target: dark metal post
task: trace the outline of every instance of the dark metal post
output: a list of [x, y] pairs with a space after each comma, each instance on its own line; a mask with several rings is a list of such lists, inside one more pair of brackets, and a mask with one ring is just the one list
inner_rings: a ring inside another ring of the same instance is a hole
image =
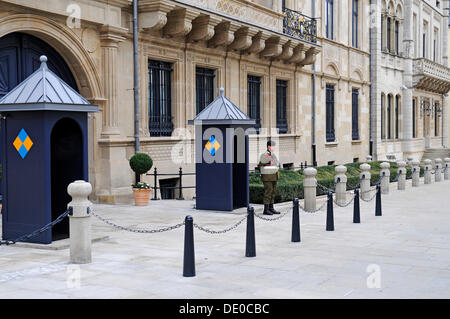
[[178, 200], [184, 200], [182, 192], [182, 167], [180, 167], [179, 170], [179, 196]]
[[375, 212], [375, 216], [382, 216], [381, 196], [381, 189], [380, 184], [377, 184], [376, 187], [376, 203]]
[[247, 223], [246, 240], [246, 257], [255, 257], [256, 255], [255, 235], [254, 214], [254, 208], [251, 206], [249, 206], [248, 209]]
[[152, 200], [159, 200], [159, 198], [157, 196], [157, 169], [155, 166], [154, 171], [154, 188], [153, 186], [154, 192], [154, 198], [153, 196]]
[[334, 231], [334, 221], [333, 202], [333, 194], [332, 192], [328, 192], [327, 209], [326, 232], [327, 231]]
[[293, 203], [293, 208], [292, 227], [292, 232], [291, 241], [294, 242], [299, 242], [301, 241], [300, 234], [300, 227], [299, 208], [299, 202], [298, 198], [294, 198]]
[[184, 251], [183, 275], [183, 277], [195, 277], [195, 260], [194, 243], [193, 220], [192, 216], [186, 216], [185, 221], [185, 228]]
[[353, 223], [360, 223], [360, 207], [359, 194], [359, 190], [357, 187], [354, 191], [354, 200], [353, 219]]

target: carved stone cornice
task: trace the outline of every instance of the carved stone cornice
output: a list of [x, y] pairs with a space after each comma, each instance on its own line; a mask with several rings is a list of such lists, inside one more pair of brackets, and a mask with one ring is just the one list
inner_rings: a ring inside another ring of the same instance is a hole
[[314, 64], [316, 61], [317, 54], [321, 51], [318, 48], [314, 47], [312, 47], [306, 52], [306, 56], [304, 60], [299, 63], [301, 65], [307, 65]]
[[232, 21], [225, 21], [218, 24], [215, 28], [215, 33], [212, 39], [208, 41], [208, 46], [214, 48], [218, 47], [219, 46], [227, 46], [231, 44], [234, 40], [234, 33], [239, 29], [240, 25]]
[[[293, 43], [294, 42], [290, 40], [283, 44], [282, 45], [282, 53], [276, 58], [285, 61], [290, 60], [293, 55], [293, 51], [295, 46], [297, 46]], [[283, 40], [282, 38], [282, 42], [284, 42]]]
[[267, 33], [260, 31], [252, 38], [252, 45], [244, 52], [249, 54], [254, 53], [256, 54], [261, 52], [264, 50], [265, 46], [265, 42], [269, 37], [269, 35]]
[[125, 40], [128, 33], [128, 29], [124, 28], [121, 28], [108, 25], [104, 25], [99, 28], [99, 29], [101, 44], [101, 46], [117, 46], [119, 42], [121, 42]]
[[234, 40], [228, 47], [228, 49], [238, 51], [242, 51], [247, 49], [251, 47], [252, 43], [252, 38], [257, 34], [257, 30], [249, 28], [250, 27], [243, 27], [236, 31], [234, 35]]
[[167, 13], [175, 8], [174, 4], [158, 2], [140, 1], [139, 8], [139, 28], [145, 31], [157, 31], [163, 28], [167, 23]]
[[182, 36], [186, 36], [192, 29], [192, 22], [199, 14], [199, 12], [186, 9], [176, 9], [167, 13], [167, 23], [164, 28], [163, 31], [164, 36], [171, 37]]
[[289, 62], [294, 63], [299, 63], [305, 59], [306, 55], [307, 47], [303, 44], [299, 44], [294, 48], [292, 57], [289, 60]]
[[213, 16], [206, 15], [202, 15], [192, 20], [192, 30], [188, 35], [186, 41], [188, 42], [207, 41], [211, 39], [214, 35], [215, 31], [214, 29], [216, 25], [220, 23], [221, 20]]
[[272, 58], [277, 57], [281, 55], [283, 50], [281, 43], [280, 44], [281, 38], [278, 36], [273, 36], [265, 41], [265, 46], [264, 50], [260, 53], [261, 56], [265, 58]]

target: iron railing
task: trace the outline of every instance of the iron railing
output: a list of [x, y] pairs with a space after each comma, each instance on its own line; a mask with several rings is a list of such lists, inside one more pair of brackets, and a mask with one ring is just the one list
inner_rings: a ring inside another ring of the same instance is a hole
[[283, 23], [283, 33], [295, 37], [299, 39], [308, 41], [313, 43], [317, 43], [317, 19], [304, 15], [300, 12], [285, 8], [284, 10], [285, 16]]

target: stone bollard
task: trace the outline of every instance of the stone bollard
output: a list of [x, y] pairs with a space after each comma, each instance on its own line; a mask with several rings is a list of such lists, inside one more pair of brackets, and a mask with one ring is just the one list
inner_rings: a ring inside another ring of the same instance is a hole
[[436, 168], [435, 175], [435, 182], [441, 182], [442, 180], [442, 159], [438, 158], [436, 158], [435, 161], [435, 170]]
[[315, 168], [309, 167], [304, 170], [303, 173], [305, 176], [305, 178], [303, 182], [304, 192], [304, 207], [305, 211], [315, 211], [316, 209], [316, 193], [317, 181], [315, 177], [317, 175], [317, 171]]
[[70, 244], [70, 262], [76, 264], [83, 264], [91, 262], [91, 220], [88, 211], [92, 204], [88, 199], [88, 197], [92, 191], [92, 187], [90, 183], [80, 180], [78, 180], [68, 185], [67, 192], [72, 197], [72, 201], [67, 206], [73, 208], [73, 214], [69, 218]]
[[445, 167], [444, 178], [445, 180], [449, 180], [450, 178], [450, 158], [445, 158]]
[[397, 172], [398, 176], [398, 181], [397, 186], [398, 190], [405, 190], [406, 188], [406, 176], [407, 172], [406, 167], [406, 162], [404, 161], [398, 161], [397, 164], [398, 168]]
[[390, 169], [389, 171], [390, 165], [390, 163], [386, 162], [384, 162], [380, 164], [381, 170], [380, 174], [381, 180], [381, 193], [384, 194], [389, 194], [390, 174]]
[[412, 164], [412, 171], [413, 169], [412, 176], [412, 186], [414, 187], [418, 187], [420, 183], [420, 162], [417, 160], [413, 160], [411, 166]]
[[363, 171], [360, 174], [360, 179], [363, 178], [360, 185], [360, 196], [365, 200], [370, 200], [370, 185], [371, 175], [370, 170], [371, 166], [369, 164], [365, 163], [360, 165], [360, 169]]
[[424, 184], [431, 184], [431, 172], [432, 164], [431, 166], [432, 161], [429, 159], [425, 159], [424, 162], [425, 166], [424, 167]]
[[412, 156], [408, 156], [407, 158], [407, 162], [406, 162], [408, 166], [412, 167], [411, 168], [413, 167], [413, 163], [414, 159]]
[[[346, 198], [347, 178], [346, 173], [348, 168], [342, 165], [340, 165], [335, 167], [335, 173], [336, 171], [335, 179], [335, 183], [337, 183], [336, 188], [336, 200], [339, 205], [345, 205], [346, 203]], [[338, 181], [339, 178], [339, 183]]]
[[366, 158], [367, 163], [368, 162], [372, 162], [373, 157], [370, 155], [369, 154]]

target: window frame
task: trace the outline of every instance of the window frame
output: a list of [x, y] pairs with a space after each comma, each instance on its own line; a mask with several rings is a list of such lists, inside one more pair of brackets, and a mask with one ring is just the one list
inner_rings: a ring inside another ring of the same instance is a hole
[[196, 66], [195, 72], [196, 78], [196, 104], [195, 102], [196, 108], [196, 115], [198, 114], [215, 99], [215, 91], [216, 87], [215, 82], [217, 69], [206, 68], [201, 66]]
[[352, 46], [356, 48], [358, 48], [358, 36], [359, 28], [358, 30], [359, 24], [359, 1], [357, 0], [352, 0]]
[[[247, 74], [247, 113], [250, 118], [256, 120], [254, 127], [258, 135], [261, 128], [261, 100], [262, 102], [261, 90], [263, 82], [263, 77], [257, 75]], [[257, 114], [252, 114], [254, 112]]]
[[336, 89], [335, 91], [336, 85], [331, 83], [326, 83], [326, 95], [325, 99], [326, 103], [326, 115], [325, 113], [326, 121], [326, 131], [325, 129], [326, 141], [327, 143], [336, 141], [335, 126], [335, 119]]
[[287, 114], [288, 108], [288, 93], [289, 81], [280, 79], [276, 79], [276, 126], [278, 130], [279, 134], [284, 134], [288, 133], [288, 118]]
[[360, 139], [359, 132], [359, 89], [357, 88], [353, 88], [352, 91], [352, 139], [353, 141], [358, 140]]
[[329, 40], [334, 40], [334, 0], [326, 0], [326, 18], [325, 22], [326, 32], [326, 38], [331, 39]]

